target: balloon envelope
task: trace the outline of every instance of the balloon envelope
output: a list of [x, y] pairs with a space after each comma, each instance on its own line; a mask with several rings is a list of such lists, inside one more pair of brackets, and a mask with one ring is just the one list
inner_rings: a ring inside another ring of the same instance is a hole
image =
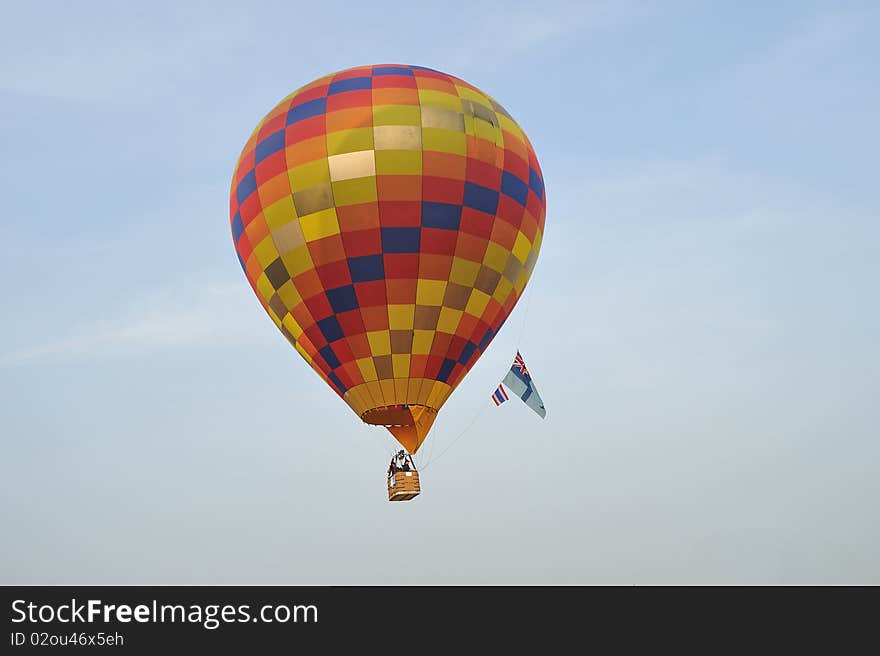
[[267, 314], [304, 359], [365, 422], [386, 426], [411, 453], [416, 453], [444, 402], [491, 342], [520, 297], [535, 265], [542, 239], [546, 205], [543, 178], [534, 150], [521, 128], [497, 101], [459, 78], [424, 67], [390, 64], [352, 68], [319, 79], [290, 94], [265, 116], [244, 146], [233, 175], [230, 199], [231, 228], [239, 262]]

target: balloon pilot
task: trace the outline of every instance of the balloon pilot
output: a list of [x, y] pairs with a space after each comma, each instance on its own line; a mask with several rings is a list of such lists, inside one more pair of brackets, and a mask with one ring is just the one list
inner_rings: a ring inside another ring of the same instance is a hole
[[391, 459], [387, 472], [388, 478], [391, 478], [396, 472], [401, 471], [407, 472], [410, 471], [417, 471], [410, 455], [405, 450], [401, 449]]
[[411, 455], [405, 449], [401, 449], [391, 459], [387, 473], [388, 501], [408, 501], [420, 494], [419, 474], [416, 468]]

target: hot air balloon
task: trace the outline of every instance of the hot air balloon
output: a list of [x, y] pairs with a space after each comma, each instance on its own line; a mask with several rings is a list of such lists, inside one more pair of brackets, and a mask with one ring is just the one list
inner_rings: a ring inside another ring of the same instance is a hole
[[365, 423], [386, 427], [411, 455], [423, 444], [439, 410], [493, 339], [522, 294], [535, 265], [543, 235], [546, 201], [542, 174], [534, 150], [522, 129], [498, 101], [457, 77], [420, 66], [385, 64], [352, 68], [315, 80], [284, 98], [259, 123], [242, 150], [233, 175], [230, 198], [231, 229], [237, 255], [248, 280], [272, 321], [312, 368]]

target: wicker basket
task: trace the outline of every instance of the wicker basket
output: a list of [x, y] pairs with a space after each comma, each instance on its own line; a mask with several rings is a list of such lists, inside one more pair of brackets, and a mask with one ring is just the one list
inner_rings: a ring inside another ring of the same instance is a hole
[[389, 501], [405, 501], [410, 500], [419, 495], [420, 491], [419, 475], [417, 471], [399, 471], [387, 479]]

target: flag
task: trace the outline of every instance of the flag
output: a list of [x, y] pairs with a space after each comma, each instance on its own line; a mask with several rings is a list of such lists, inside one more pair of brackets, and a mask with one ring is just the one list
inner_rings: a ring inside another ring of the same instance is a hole
[[492, 395], [492, 399], [496, 406], [498, 406], [508, 400], [509, 398], [502, 386], [500, 383], [498, 387]]
[[512, 367], [502, 382], [510, 391], [521, 398], [525, 404], [531, 408], [542, 418], [546, 418], [546, 410], [532, 380], [529, 372], [520, 353], [517, 351]]

